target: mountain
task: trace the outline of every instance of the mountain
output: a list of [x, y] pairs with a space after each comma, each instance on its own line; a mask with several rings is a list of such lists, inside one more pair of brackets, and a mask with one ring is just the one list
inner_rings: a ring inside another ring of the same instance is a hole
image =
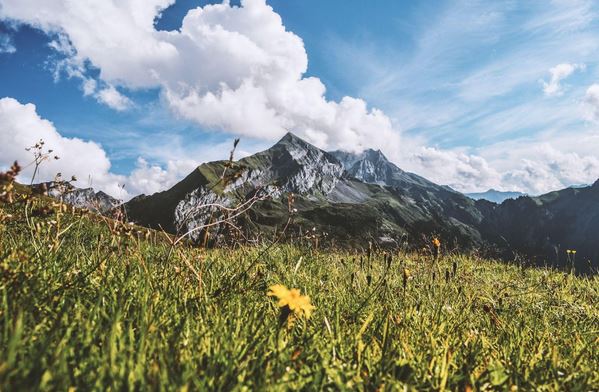
[[[288, 238], [299, 238], [308, 232], [329, 239], [330, 243], [353, 246], [368, 246], [368, 242], [419, 247], [430, 244], [430, 237], [434, 235], [442, 238], [446, 248], [457, 247], [483, 249], [513, 260], [519, 254], [538, 264], [565, 265], [572, 262], [579, 271], [587, 271], [597, 266], [599, 259], [596, 235], [599, 231], [599, 181], [592, 186], [583, 188], [570, 188], [535, 197], [523, 196], [499, 204], [482, 199], [476, 201], [448, 187], [435, 184], [417, 175], [403, 171], [391, 162], [379, 151], [367, 150], [359, 154], [336, 151], [328, 153], [289, 133], [271, 148], [234, 162], [218, 161], [203, 164], [170, 189], [151, 195], [141, 195], [124, 204], [128, 217], [136, 223], [178, 234], [190, 232], [188, 238], [197, 242], [204, 240], [203, 225], [236, 215], [235, 205], [252, 206], [216, 233], [211, 233], [211, 242], [227, 238], [241, 238], [251, 241], [267, 235], [271, 238], [285, 226], [289, 215], [289, 200], [293, 199], [293, 220], [287, 231]], [[577, 249], [576, 260], [567, 260], [565, 249]]]
[[[170, 189], [150, 196], [142, 195], [126, 203], [127, 216], [140, 224], [174, 233], [184, 233], [215, 219], [214, 209], [202, 208], [205, 204], [219, 204], [230, 208], [250, 199], [259, 192], [270, 194], [268, 200], [258, 201], [248, 214], [239, 220], [238, 226], [246, 237], [256, 233], [268, 233], [284, 226], [287, 218], [288, 194], [293, 193], [297, 212], [291, 230], [298, 234], [310, 230], [327, 235], [339, 242], [364, 245], [369, 242], [402, 241], [409, 237], [414, 244], [422, 241], [423, 235], [442, 235], [448, 243], [470, 246], [483, 244], [475, 227], [483, 218], [471, 199], [412, 174], [404, 172], [388, 161], [381, 152], [369, 151], [357, 157], [338, 152], [328, 153], [312, 145], [289, 132], [271, 148], [227, 165], [227, 160], [202, 164], [179, 183]], [[189, 237], [196, 241], [202, 238], [199, 229]], [[221, 181], [222, 173], [226, 173], [226, 181]], [[350, 160], [354, 163], [347, 170]]]
[[410, 214], [405, 208], [422, 209], [424, 215], [433, 216], [440, 220], [449, 219], [452, 225], [460, 226], [471, 235], [472, 243], [480, 243], [481, 238], [476, 229], [477, 224], [482, 218], [473, 201], [449, 187], [436, 184], [418, 175], [404, 171], [388, 160], [380, 150], [369, 149], [357, 154], [338, 150], [331, 152], [345, 167], [347, 175], [365, 183], [382, 185], [394, 195], [402, 195], [405, 199], [395, 208], [402, 210], [402, 214]]
[[67, 182], [62, 182], [58, 183], [53, 181], [33, 185], [34, 189], [41, 193], [47, 193], [48, 196], [58, 199], [62, 199], [66, 203], [72, 205], [78, 208], [83, 208], [103, 214], [106, 214], [122, 203], [120, 201], [110, 196], [102, 191], [95, 192], [93, 188], [78, 188]]
[[[478, 206], [484, 216], [479, 226], [480, 234], [488, 241], [497, 244], [504, 252], [504, 256], [512, 256], [508, 253], [515, 251], [520, 252], [540, 264], [550, 264], [556, 266], [568, 266], [573, 263], [578, 271], [588, 272], [592, 268], [597, 268], [599, 259], [598, 237], [599, 229], [599, 180], [591, 186], [580, 188], [569, 188], [535, 197], [522, 196], [517, 199], [509, 199], [499, 205], [480, 200]], [[566, 250], [577, 250], [575, 258], [571, 255], [569, 261]]]
[[484, 192], [474, 193], [466, 193], [465, 195], [475, 200], [479, 200], [482, 199], [490, 201], [496, 203], [500, 204], [504, 201], [508, 199], [516, 199], [522, 196], [526, 196], [525, 193], [509, 191], [499, 191], [494, 189], [490, 189]]
[[395, 187], [404, 188], [418, 187], [438, 190], [442, 187], [424, 178], [412, 173], [405, 172], [387, 159], [380, 150], [367, 149], [361, 153], [344, 152], [339, 150], [330, 153], [341, 162], [349, 175], [364, 182]]
[[[171, 233], [185, 232], [205, 223], [211, 214], [210, 209], [200, 207], [206, 204], [218, 204], [231, 207], [255, 195], [258, 190], [272, 195], [272, 199], [281, 201], [287, 193], [292, 192], [313, 201], [320, 200], [332, 191], [343, 174], [343, 167], [334, 157], [289, 133], [271, 148], [236, 162], [230, 168], [227, 161], [219, 161], [202, 164], [185, 178], [169, 190], [149, 196], [142, 195], [132, 199], [126, 205], [127, 214], [135, 221], [146, 226], [163, 229]], [[226, 181], [220, 181], [225, 172]], [[284, 213], [277, 208], [277, 213]]]

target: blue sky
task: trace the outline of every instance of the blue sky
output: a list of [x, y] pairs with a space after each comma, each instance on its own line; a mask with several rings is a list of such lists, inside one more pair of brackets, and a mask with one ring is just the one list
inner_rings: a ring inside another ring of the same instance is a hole
[[[515, 2], [463, 1], [326, 1], [250, 0], [211, 7], [203, 0], [152, 0], [141, 6], [133, 1], [82, 1], [74, 5], [68, 1], [0, 0], [0, 98], [6, 97], [4, 112], [0, 109], [0, 136], [16, 148], [2, 150], [0, 165], [6, 166], [27, 138], [43, 137], [49, 130], [44, 121], [49, 120], [57, 144], [65, 142], [65, 156], [100, 156], [97, 164], [82, 165], [80, 176], [90, 171], [99, 187], [115, 192], [115, 183], [128, 183], [128, 197], [140, 192], [148, 193], [168, 187], [202, 161], [226, 157], [228, 146], [234, 137], [242, 137], [241, 155], [268, 147], [288, 129], [324, 148], [358, 150], [368, 147], [381, 148], [398, 166], [463, 191], [480, 191], [490, 187], [539, 193], [596, 180], [599, 176], [599, 67], [599, 27], [597, 2], [581, 0]], [[75, 137], [88, 143], [76, 151], [67, 150]], [[13, 129], [26, 118], [32, 126], [26, 130]]]

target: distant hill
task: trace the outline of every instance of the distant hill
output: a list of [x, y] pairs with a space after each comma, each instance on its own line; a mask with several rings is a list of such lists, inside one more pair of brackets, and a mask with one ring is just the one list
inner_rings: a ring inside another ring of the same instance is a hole
[[488, 191], [477, 193], [466, 193], [466, 197], [467, 196], [475, 200], [479, 200], [482, 199], [497, 203], [499, 204], [508, 199], [515, 199], [521, 196], [526, 196], [525, 193], [510, 191], [500, 191], [493, 189], [486, 190]]
[[499, 205], [480, 200], [477, 205], [484, 217], [479, 227], [482, 236], [488, 241], [498, 244], [506, 253], [518, 251], [536, 259], [538, 263], [546, 263], [559, 266], [567, 266], [569, 262], [566, 250], [576, 250], [575, 263], [579, 271], [587, 271], [599, 265], [599, 192], [599, 180], [591, 186], [579, 188], [569, 188], [535, 197], [524, 196], [514, 200], [507, 200]]

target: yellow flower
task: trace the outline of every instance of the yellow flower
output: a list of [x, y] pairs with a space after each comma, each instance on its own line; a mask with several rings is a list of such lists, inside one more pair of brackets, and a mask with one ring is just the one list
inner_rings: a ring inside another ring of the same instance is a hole
[[276, 297], [278, 300], [277, 306], [281, 308], [287, 307], [288, 309], [294, 316], [299, 317], [305, 316], [307, 318], [311, 317], [312, 312], [315, 308], [310, 301], [310, 297], [306, 295], [301, 295], [299, 289], [289, 289], [283, 285], [277, 284], [270, 287], [270, 291], [266, 295]]
[[432, 242], [435, 247], [438, 248], [441, 246], [441, 242], [438, 238], [434, 237], [436, 238], [433, 238]]

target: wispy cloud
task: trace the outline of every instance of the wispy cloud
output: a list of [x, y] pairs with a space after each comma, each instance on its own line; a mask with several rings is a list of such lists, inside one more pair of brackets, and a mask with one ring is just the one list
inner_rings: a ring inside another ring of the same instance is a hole
[[[220, 130], [270, 142], [290, 128], [321, 147], [353, 149], [380, 147], [402, 166], [439, 182], [448, 183], [460, 190], [478, 190], [489, 185], [498, 188], [514, 187], [531, 193], [569, 184], [567, 182], [599, 175], [591, 154], [582, 145], [564, 142], [566, 138], [576, 139], [594, 132], [599, 114], [599, 84], [597, 4], [589, 0], [567, 0], [539, 2], [464, 0], [435, 2], [433, 7], [417, 3], [409, 24], [398, 19], [398, 28], [384, 39], [329, 37], [324, 49], [343, 88], [330, 93], [322, 80], [307, 73], [308, 53], [301, 38], [287, 28], [283, 19], [263, 0], [243, 0], [238, 7], [227, 2], [195, 8], [186, 15], [179, 31], [156, 31], [153, 22], [160, 11], [172, 4], [173, 0], [124, 1], [125, 8], [113, 1], [39, 3], [32, 0], [0, 0], [0, 15], [36, 26], [55, 38], [54, 49], [62, 55], [56, 73], [80, 80], [82, 93], [117, 110], [140, 110], [131, 98], [135, 91], [156, 90], [161, 104], [180, 120], [216, 132]], [[188, 135], [174, 136], [166, 143], [158, 132], [135, 146], [130, 142], [136, 139], [135, 131], [131, 137], [123, 136], [119, 153], [135, 160], [133, 151], [140, 150], [154, 159], [137, 160], [137, 172], [153, 174], [160, 179], [186, 165], [187, 157], [199, 154], [210, 157], [210, 151], [194, 148]], [[496, 153], [510, 146], [512, 155]], [[158, 180], [143, 186], [151, 187], [164, 181]], [[563, 174], [568, 170], [579, 174], [570, 176]], [[581, 169], [571, 163], [579, 159]], [[258, 148], [258, 141], [249, 150]]]
[[7, 54], [11, 54], [16, 52], [16, 47], [15, 47], [11, 37], [7, 34], [3, 33], [0, 32], [0, 54], [4, 53]]
[[591, 121], [599, 123], [599, 84], [593, 84], [587, 89], [584, 100], [585, 104], [586, 112], [586, 118]]
[[559, 96], [563, 94], [563, 87], [561, 84], [562, 81], [578, 70], [584, 70], [587, 66], [584, 64], [577, 64], [563, 63], [549, 69], [549, 72], [551, 76], [549, 81], [542, 81], [544, 94], [548, 96]]
[[[568, 185], [569, 180], [599, 176], [599, 169], [593, 165], [586, 165], [585, 175], [571, 177], [560, 175], [549, 180], [544, 171], [528, 171], [528, 177], [513, 174], [533, 164], [545, 166], [548, 148], [538, 149], [532, 148], [546, 142], [549, 148], [573, 159], [577, 157], [583, 162], [589, 161], [580, 146], [555, 142], [565, 134], [574, 140], [589, 131], [585, 119], [596, 119], [595, 89], [588, 86], [599, 79], [597, 59], [599, 48], [597, 17], [597, 4], [591, 1], [570, 0], [546, 2], [494, 2], [470, 1], [444, 2], [435, 15], [428, 15], [427, 23], [398, 38], [413, 43], [407, 51], [404, 47], [378, 47], [372, 42], [347, 41], [335, 36], [327, 42], [339, 64], [351, 62], [360, 73], [347, 76], [348, 83], [367, 81], [363, 87], [356, 86], [360, 95], [387, 111], [402, 127], [404, 132], [403, 143], [411, 146], [394, 158], [401, 164], [432, 178], [444, 179], [463, 191], [495, 184], [501, 188], [512, 187], [532, 192]], [[507, 140], [515, 140], [532, 155], [528, 161], [513, 157], [504, 164], [492, 151], [494, 145], [501, 146]], [[461, 168], [444, 177], [423, 160], [439, 161], [441, 155], [446, 167]], [[478, 178], [463, 166], [473, 167], [478, 156], [497, 172], [480, 169]], [[406, 140], [416, 135], [419, 139], [420, 150]], [[571, 160], [554, 159], [551, 166], [567, 165]], [[538, 184], [534, 184], [535, 172], [538, 176]]]

